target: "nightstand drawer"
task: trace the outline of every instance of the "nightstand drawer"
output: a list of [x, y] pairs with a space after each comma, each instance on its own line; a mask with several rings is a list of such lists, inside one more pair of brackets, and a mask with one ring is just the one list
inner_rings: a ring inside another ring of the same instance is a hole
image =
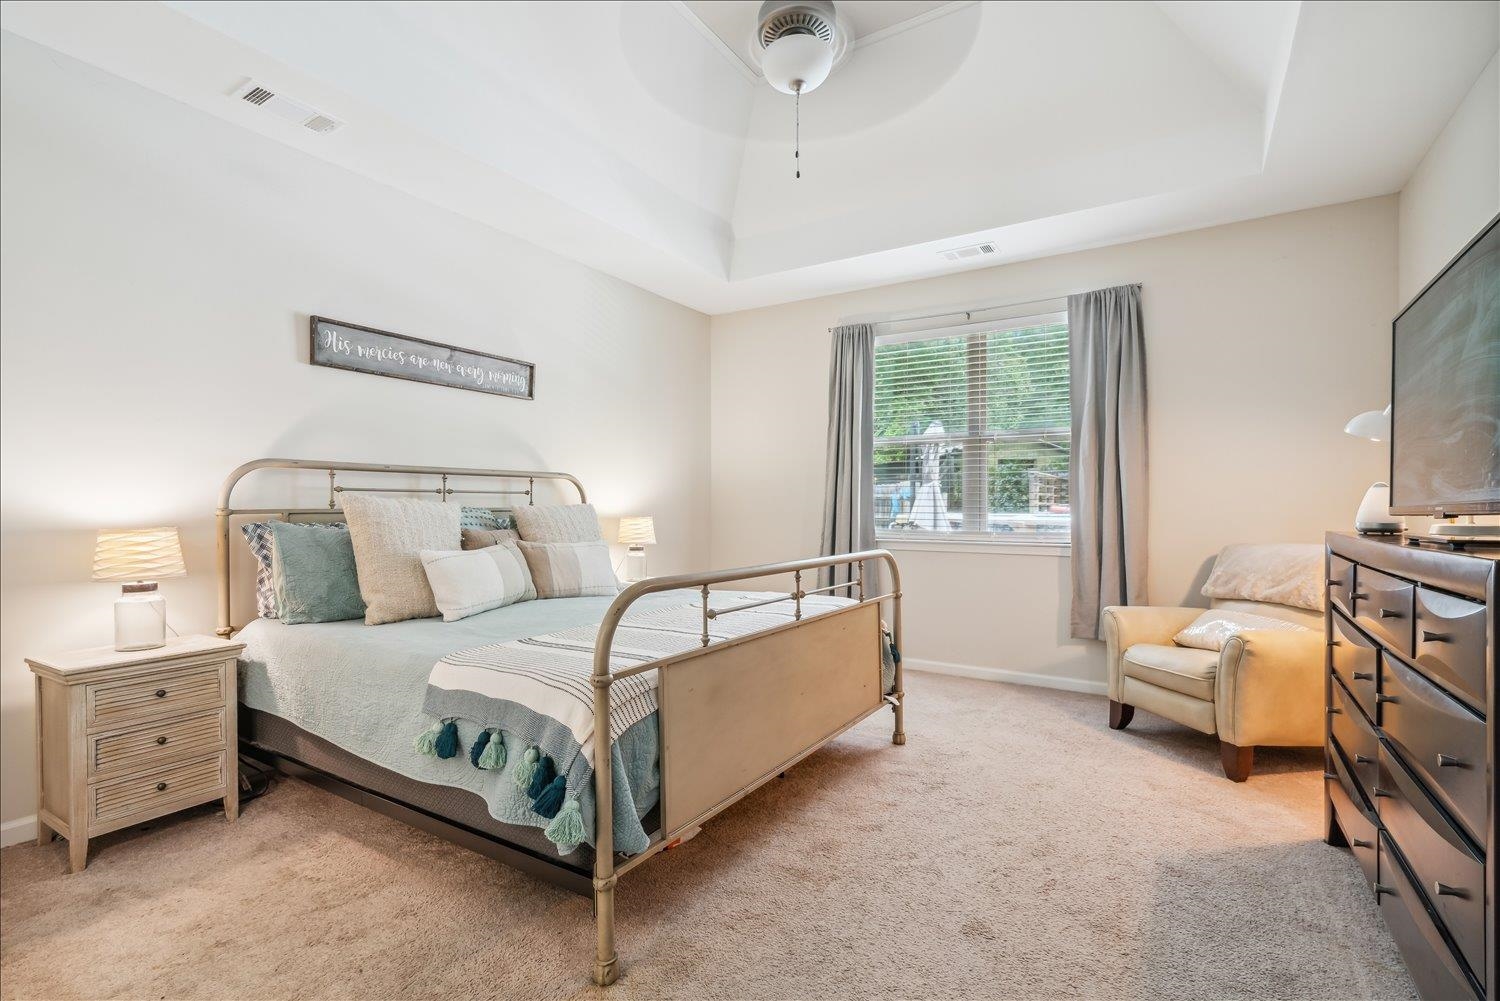
[[185, 800], [204, 799], [225, 787], [225, 752], [221, 751], [210, 756], [166, 765], [146, 773], [90, 786], [90, 803], [91, 823], [107, 822], [137, 814], [153, 813], [162, 807]]
[[220, 709], [139, 724], [125, 730], [96, 735], [89, 738], [89, 767], [91, 776], [140, 769], [162, 760], [181, 758], [195, 752], [205, 753], [223, 748], [225, 743], [224, 710]]
[[196, 708], [223, 704], [222, 664], [214, 664], [171, 674], [162, 674], [112, 683], [92, 684], [87, 687], [87, 723], [90, 729]]

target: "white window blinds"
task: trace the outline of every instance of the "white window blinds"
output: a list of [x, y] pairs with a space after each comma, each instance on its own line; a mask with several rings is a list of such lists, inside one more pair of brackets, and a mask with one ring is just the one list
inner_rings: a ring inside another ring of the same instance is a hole
[[874, 452], [877, 534], [886, 538], [932, 536], [1066, 543], [1069, 539], [1068, 471], [1070, 444], [1068, 333], [1065, 312], [878, 337], [875, 351]]

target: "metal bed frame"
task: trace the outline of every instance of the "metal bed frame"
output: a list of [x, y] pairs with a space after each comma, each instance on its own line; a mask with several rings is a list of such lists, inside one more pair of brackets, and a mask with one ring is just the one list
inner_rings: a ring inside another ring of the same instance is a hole
[[[645, 852], [618, 860], [613, 849], [612, 770], [607, 766], [594, 769], [596, 828], [592, 889], [597, 937], [593, 981], [604, 987], [616, 981], [620, 969], [615, 946], [614, 897], [617, 879], [691, 835], [705, 822], [887, 705], [894, 714], [893, 744], [905, 744], [900, 572], [890, 551], [870, 550], [808, 559], [646, 579], [624, 588], [609, 606], [598, 630], [593, 662], [595, 763], [611, 761], [610, 686], [617, 679], [657, 670], [661, 782], [658, 806], [660, 822]], [[584, 486], [570, 473], [373, 464], [271, 458], [246, 463], [232, 472], [221, 489], [217, 511], [218, 636], [233, 635], [231, 603], [231, 520], [237, 517], [272, 517], [295, 522], [336, 519], [342, 492], [416, 493], [443, 500], [462, 494], [520, 497], [534, 504], [537, 481], [567, 481], [585, 501]], [[679, 589], [697, 590], [702, 604], [702, 634], [699, 648], [616, 670], [610, 663], [614, 634], [632, 604], [644, 595]], [[315, 776], [331, 790], [548, 879], [547, 867], [558, 870], [555, 882], [578, 891], [577, 868], [443, 819], [293, 761], [291, 771]], [[327, 472], [327, 507], [235, 508], [230, 505], [235, 486], [251, 472], [270, 469]], [[722, 615], [792, 601], [792, 622], [715, 643], [710, 638], [710, 623]], [[788, 595], [714, 610], [707, 603], [711, 586], [787, 574], [794, 578]], [[438, 478], [437, 486], [350, 486], [337, 483], [340, 472]], [[881, 692], [881, 602], [889, 602], [895, 673], [892, 693]], [[855, 591], [854, 604], [803, 618], [802, 598], [841, 589]], [[840, 565], [854, 567], [852, 582], [804, 589], [803, 574]], [[865, 564], [882, 562], [890, 571], [890, 590], [872, 595], [865, 594]], [[453, 488], [448, 480], [499, 480], [503, 489]]]

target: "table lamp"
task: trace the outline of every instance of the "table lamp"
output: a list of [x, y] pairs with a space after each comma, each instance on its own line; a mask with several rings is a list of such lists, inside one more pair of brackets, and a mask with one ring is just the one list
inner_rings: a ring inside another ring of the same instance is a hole
[[644, 546], [656, 543], [653, 518], [649, 516], [629, 516], [620, 518], [618, 543], [628, 545], [625, 567], [625, 582], [635, 582], [647, 578], [647, 566]]
[[[1368, 489], [1356, 513], [1355, 528], [1361, 534], [1399, 534], [1405, 531], [1405, 520], [1390, 513], [1390, 488], [1386, 482], [1377, 482]], [[1357, 415], [1346, 424], [1344, 431], [1348, 435], [1378, 443], [1388, 441], [1391, 433], [1391, 408], [1389, 404], [1383, 411], [1368, 411]]]
[[122, 530], [99, 530], [93, 564], [92, 580], [122, 582], [121, 596], [115, 603], [115, 649], [120, 652], [159, 648], [165, 644], [165, 600], [158, 592], [157, 580], [186, 575], [177, 527]]

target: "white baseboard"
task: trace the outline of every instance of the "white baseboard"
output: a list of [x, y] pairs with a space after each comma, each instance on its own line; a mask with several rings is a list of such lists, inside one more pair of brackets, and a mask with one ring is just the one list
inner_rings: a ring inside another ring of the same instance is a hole
[[1059, 690], [1104, 695], [1109, 691], [1105, 682], [1051, 675], [1023, 672], [1000, 668], [959, 664], [937, 661], [918, 660], [908, 657], [903, 659], [903, 666], [907, 669], [929, 673], [1011, 683]]
[[26, 841], [35, 839], [37, 835], [37, 819], [34, 814], [9, 821], [0, 824], [0, 847], [6, 847]]

